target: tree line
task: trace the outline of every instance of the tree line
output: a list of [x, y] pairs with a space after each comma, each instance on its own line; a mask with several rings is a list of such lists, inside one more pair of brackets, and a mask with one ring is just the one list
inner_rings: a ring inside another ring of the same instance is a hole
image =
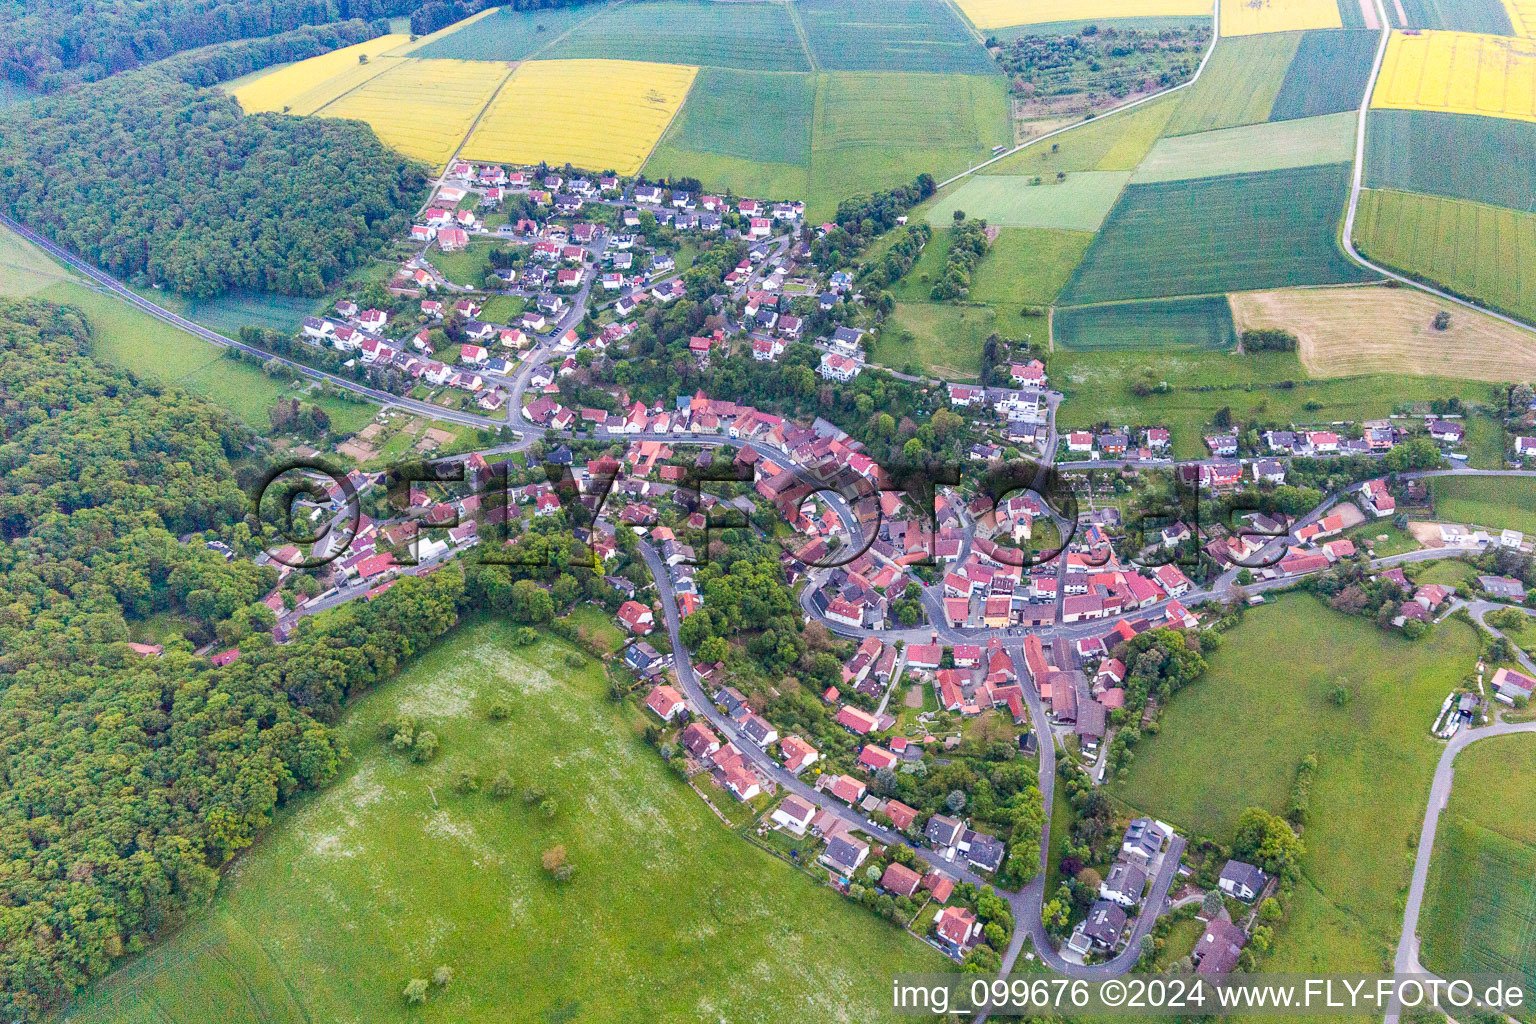
[[13, 216], [116, 276], [198, 297], [212, 297], [232, 288], [310, 295], [321, 294], [402, 230], [425, 192], [424, 169], [383, 146], [367, 126], [357, 122], [263, 114], [245, 116], [232, 98], [188, 85], [177, 73], [201, 79], [211, 72], [207, 57], [184, 67], [145, 69], [13, 108], [0, 117], [0, 204]]

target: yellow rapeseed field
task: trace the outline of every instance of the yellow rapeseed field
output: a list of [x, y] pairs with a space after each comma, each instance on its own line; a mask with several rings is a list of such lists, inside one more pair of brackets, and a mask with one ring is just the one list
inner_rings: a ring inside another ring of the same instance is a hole
[[1231, 36], [1291, 31], [1308, 29], [1341, 28], [1343, 24], [1336, 0], [1222, 0], [1220, 32], [1224, 36]]
[[1447, 31], [1410, 35], [1393, 33], [1372, 102], [1375, 107], [1449, 112], [1536, 121], [1536, 40]]
[[[392, 65], [391, 61], [374, 59], [410, 40], [409, 35], [394, 34], [383, 36], [296, 63], [251, 81], [234, 89], [233, 96], [247, 113], [264, 112], [286, 112], [296, 115], [311, 114], [347, 91], [382, 73]], [[370, 63], [360, 63], [360, 57], [369, 57]]]
[[1507, 9], [1512, 26], [1517, 35], [1528, 37], [1536, 36], [1536, 0], [1504, 0], [1504, 5]]
[[491, 104], [466, 143], [462, 155], [466, 159], [525, 164], [567, 162], [588, 170], [612, 170], [624, 175], [637, 173], [687, 96], [698, 68], [692, 66], [611, 60], [583, 59], [524, 62], [519, 66]]
[[498, 62], [397, 58], [392, 68], [318, 111], [321, 116], [365, 120], [385, 144], [436, 169], [446, 164], [509, 72], [507, 65]]
[[1093, 19], [1175, 16], [1210, 16], [1213, 10], [1211, 0], [956, 0], [959, 7], [977, 28], [982, 29]]

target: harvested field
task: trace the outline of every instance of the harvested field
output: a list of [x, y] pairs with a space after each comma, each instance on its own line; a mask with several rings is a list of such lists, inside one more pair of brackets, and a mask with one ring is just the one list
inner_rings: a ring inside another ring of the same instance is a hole
[[[518, 66], [464, 145], [464, 158], [524, 164], [569, 162], [587, 170], [611, 169], [626, 175], [637, 173], [689, 93], [697, 69], [689, 66], [602, 60], [531, 61]], [[535, 119], [528, 115], [535, 108], [541, 113]]]
[[[1536, 334], [1455, 306], [1413, 289], [1369, 286], [1354, 288], [1298, 289], [1233, 294], [1230, 298], [1238, 330], [1267, 327], [1285, 328], [1298, 336], [1298, 358], [1311, 376], [1324, 378], [1386, 373], [1493, 381], [1536, 378]], [[1449, 329], [1439, 332], [1432, 327], [1435, 314], [1449, 308], [1452, 316]]]
[[1415, 35], [1393, 33], [1372, 99], [1372, 107], [1446, 112], [1536, 121], [1536, 40], [1490, 36], [1465, 32], [1427, 32]]

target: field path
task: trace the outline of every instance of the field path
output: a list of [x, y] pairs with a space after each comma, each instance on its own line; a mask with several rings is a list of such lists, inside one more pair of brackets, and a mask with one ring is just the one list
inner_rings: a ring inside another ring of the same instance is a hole
[[[1418, 921], [1423, 901], [1439, 818], [1450, 798], [1454, 777], [1454, 760], [1462, 749], [1474, 742], [1489, 737], [1536, 732], [1536, 722], [1519, 724], [1503, 723], [1475, 730], [1461, 730], [1447, 745], [1440, 758], [1433, 781], [1417, 850], [1413, 874], [1405, 908], [1403, 924], [1393, 968], [1397, 974], [1427, 974], [1419, 961]], [[1385, 1015], [1385, 1024], [1399, 1024], [1401, 1005], [1394, 998]]]
[[811, 47], [807, 33], [799, 16], [795, 3], [787, 2], [785, 7], [807, 59], [812, 74], [820, 70]]

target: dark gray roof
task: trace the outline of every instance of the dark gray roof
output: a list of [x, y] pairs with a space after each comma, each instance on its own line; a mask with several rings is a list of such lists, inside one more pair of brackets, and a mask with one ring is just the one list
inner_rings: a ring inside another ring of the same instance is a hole
[[1004, 844], [993, 836], [974, 832], [967, 830], [963, 838], [968, 844], [967, 859], [973, 866], [989, 871], [996, 871], [1001, 865], [1005, 851]]
[[1121, 859], [1112, 866], [1104, 882], [1109, 891], [1124, 894], [1139, 902], [1146, 883], [1146, 873], [1142, 868]]
[[1084, 922], [1084, 933], [1098, 943], [1107, 947], [1112, 947], [1117, 943], [1126, 923], [1127, 918], [1124, 910], [1116, 904], [1107, 900], [1098, 900], [1092, 905]]
[[1230, 882], [1239, 887], [1247, 887], [1256, 893], [1261, 890], [1268, 878], [1262, 870], [1251, 864], [1235, 860], [1228, 860], [1225, 865], [1220, 875], [1221, 880]]
[[925, 834], [929, 841], [937, 845], [944, 846], [952, 846], [962, 833], [962, 823], [958, 820], [949, 816], [936, 814], [930, 818], [925, 829]]
[[845, 872], [851, 872], [857, 867], [862, 850], [867, 848], [863, 843], [837, 836], [830, 841], [822, 856], [829, 864]]

